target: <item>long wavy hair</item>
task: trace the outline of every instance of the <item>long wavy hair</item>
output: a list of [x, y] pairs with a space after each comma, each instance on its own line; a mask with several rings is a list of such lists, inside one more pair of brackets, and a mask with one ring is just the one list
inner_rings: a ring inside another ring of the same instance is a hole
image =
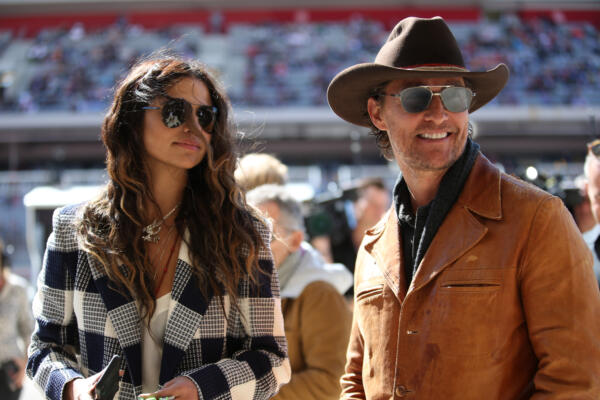
[[[78, 236], [83, 248], [99, 260], [110, 280], [116, 284], [116, 290], [126, 290], [141, 303], [142, 309], [151, 316], [155, 308], [153, 270], [142, 239], [142, 229], [152, 217], [144, 207], [148, 199], [158, 206], [150, 190], [143, 140], [144, 107], [157, 97], [165, 95], [168, 88], [183, 78], [190, 77], [202, 81], [208, 89], [213, 105], [218, 108], [218, 116], [206, 155], [200, 164], [188, 170], [188, 178], [175, 224], [177, 230], [188, 246], [193, 272], [198, 279], [201, 291], [206, 299], [212, 294], [218, 295], [229, 294], [235, 307], [240, 280], [247, 278], [257, 284], [261, 270], [258, 263], [258, 253], [263, 244], [253, 222], [257, 218], [246, 205], [244, 196], [233, 177], [237, 156], [234, 150], [235, 128], [230, 118], [230, 103], [223, 89], [202, 64], [184, 60], [172, 55], [161, 55], [137, 62], [117, 87], [112, 104], [103, 121], [101, 136], [107, 152], [106, 163], [109, 181], [101, 196], [85, 206], [78, 224]], [[186, 228], [190, 235], [184, 235]]]

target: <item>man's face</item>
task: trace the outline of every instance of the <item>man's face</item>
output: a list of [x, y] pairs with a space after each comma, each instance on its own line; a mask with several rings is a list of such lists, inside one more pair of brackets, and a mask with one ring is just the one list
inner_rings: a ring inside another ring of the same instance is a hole
[[264, 214], [271, 218], [273, 225], [273, 233], [271, 247], [272, 254], [275, 267], [278, 268], [281, 264], [295, 249], [292, 248], [293, 244], [291, 243], [291, 233], [284, 228], [280, 222], [281, 212], [276, 202], [267, 202], [257, 206], [258, 209]]
[[590, 200], [592, 212], [596, 221], [600, 221], [600, 161], [596, 156], [589, 154], [586, 164], [587, 186], [587, 193]]
[[[404, 110], [398, 97], [385, 96], [379, 102], [369, 98], [369, 113], [373, 122], [378, 129], [387, 131], [394, 156], [401, 170], [405, 173], [413, 172], [415, 174], [426, 171], [445, 171], [459, 158], [464, 149], [468, 134], [468, 111], [454, 113], [444, 109], [440, 96], [433, 96], [429, 107], [424, 111], [417, 113], [410, 113]], [[408, 87], [421, 86], [442, 86], [446, 85], [459, 86], [464, 86], [463, 78], [436, 78], [413, 80], [404, 79], [392, 81], [383, 89], [386, 94], [395, 94]], [[433, 88], [433, 92], [439, 92], [442, 88]]]

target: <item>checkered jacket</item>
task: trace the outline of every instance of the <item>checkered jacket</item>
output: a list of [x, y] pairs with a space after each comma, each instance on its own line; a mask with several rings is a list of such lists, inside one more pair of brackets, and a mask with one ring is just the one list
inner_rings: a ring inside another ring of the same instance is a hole
[[[135, 300], [112, 289], [100, 263], [79, 247], [73, 223], [79, 206], [70, 206], [54, 211], [53, 232], [49, 238], [33, 307], [37, 323], [29, 350], [28, 375], [40, 386], [48, 399], [61, 399], [64, 385], [74, 378], [90, 376], [102, 370], [114, 354], [124, 355], [121, 367], [126, 371], [120, 382], [116, 399], [135, 399], [142, 389], [142, 372], [141, 321]], [[161, 385], [177, 376], [187, 376], [196, 383], [199, 399], [269, 399], [290, 379], [277, 276], [274, 272], [270, 249], [264, 247], [259, 254], [261, 268], [267, 272], [258, 288], [245, 281], [240, 284], [238, 304], [239, 311], [230, 304], [228, 295], [220, 299], [211, 296], [207, 302], [201, 295], [189, 261], [187, 246], [182, 242], [176, 268], [163, 347], [159, 381]], [[270, 243], [270, 232], [257, 221], [257, 227], [265, 243]]]

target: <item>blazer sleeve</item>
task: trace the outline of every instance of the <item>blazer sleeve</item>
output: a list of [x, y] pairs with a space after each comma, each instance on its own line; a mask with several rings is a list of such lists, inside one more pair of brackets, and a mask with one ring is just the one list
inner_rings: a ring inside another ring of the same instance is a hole
[[64, 386], [70, 381], [78, 377], [83, 377], [78, 367], [76, 356], [79, 352], [77, 326], [73, 310], [73, 288], [78, 255], [76, 236], [72, 223], [75, 216], [75, 208], [55, 210], [53, 217], [53, 231], [48, 240], [42, 268], [38, 280], [38, 289], [33, 302], [33, 314], [36, 321], [36, 325], [29, 348], [29, 357], [26, 373], [41, 389], [48, 399], [57, 400], [61, 399]]
[[600, 294], [592, 267], [592, 256], [569, 214], [559, 198], [551, 197], [541, 202], [534, 217], [519, 274], [522, 302], [531, 344], [539, 361], [534, 380], [535, 392], [531, 399], [600, 399]]
[[287, 352], [280, 298], [278, 277], [273, 264], [270, 248], [270, 230], [257, 220], [256, 225], [264, 245], [260, 250], [259, 263], [263, 273], [258, 287], [245, 280], [240, 287], [238, 302], [239, 314], [235, 324], [230, 324], [227, 339], [229, 344], [239, 349], [227, 357], [213, 364], [208, 364], [183, 374], [193, 380], [197, 387], [199, 398], [203, 400], [229, 398], [235, 400], [268, 399], [274, 396], [282, 385], [289, 381], [291, 373]]

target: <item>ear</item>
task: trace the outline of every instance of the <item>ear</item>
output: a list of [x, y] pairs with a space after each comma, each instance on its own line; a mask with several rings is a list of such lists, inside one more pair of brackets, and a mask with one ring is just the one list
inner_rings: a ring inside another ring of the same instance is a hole
[[374, 126], [380, 130], [387, 131], [387, 127], [382, 117], [382, 109], [381, 104], [372, 97], [368, 99], [367, 110], [369, 114], [371, 120]]
[[288, 243], [289, 249], [292, 253], [293, 252], [297, 251], [300, 247], [300, 246], [304, 239], [304, 233], [301, 231], [295, 231], [289, 236]]

